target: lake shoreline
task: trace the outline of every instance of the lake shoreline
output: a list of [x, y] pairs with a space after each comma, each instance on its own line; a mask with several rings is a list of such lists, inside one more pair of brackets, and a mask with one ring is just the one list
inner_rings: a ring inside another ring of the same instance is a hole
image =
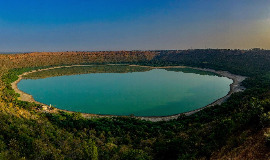
[[[181, 116], [184, 115], [188, 116], [198, 112], [204, 109], [215, 105], [219, 105], [226, 101], [233, 93], [240, 92], [244, 90], [245, 90], [245, 88], [241, 86], [241, 82], [247, 78], [243, 76], [232, 74], [226, 71], [218, 71], [211, 69], [200, 68], [183, 66], [172, 66], [158, 67], [146, 66], [134, 65], [130, 65], [128, 66], [145, 67], [153, 69], [175, 68], [189, 68], [204, 71], [211, 72], [219, 75], [233, 80], [233, 82], [230, 86], [230, 90], [227, 95], [218, 99], [210, 104], [207, 105], [201, 108], [191, 111], [183, 113], [173, 115], [165, 116], [147, 116], [143, 117], [139, 116], [134, 116], [134, 117], [142, 120], [146, 120], [154, 122], [163, 121], [167, 121], [171, 120], [176, 119]], [[43, 111], [45, 112], [56, 113], [59, 111], [63, 111], [71, 113], [75, 113], [74, 111], [70, 111], [56, 108], [52, 110], [46, 109], [50, 107], [49, 106], [45, 104], [39, 102], [34, 99], [32, 95], [26, 93], [20, 90], [17, 85], [23, 78], [23, 76], [24, 76], [31, 73], [60, 68], [78, 67], [87, 66], [95, 66], [93, 65], [72, 65], [68, 66], [61, 66], [53, 67], [42, 69], [34, 70], [27, 72], [24, 73], [18, 76], [18, 79], [12, 83], [11, 84], [12, 88], [16, 93], [20, 94], [19, 100], [36, 103], [42, 105], [44, 109]], [[96, 117], [96, 118], [109, 117], [128, 117], [128, 116], [106, 115], [102, 115], [86, 113], [82, 113], [83, 117], [87, 118], [91, 118]], [[110, 65], [119, 65], [117, 64], [107, 64]]]

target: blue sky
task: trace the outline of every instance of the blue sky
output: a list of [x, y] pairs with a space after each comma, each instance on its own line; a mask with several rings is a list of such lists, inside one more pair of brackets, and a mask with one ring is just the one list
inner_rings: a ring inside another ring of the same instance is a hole
[[0, 51], [55, 51], [78, 50], [117, 50], [178, 49], [201, 48], [249, 48], [258, 47], [270, 49], [270, 0], [169, 0], [75, 0], [18, 0], [8, 1], [0, 0]]

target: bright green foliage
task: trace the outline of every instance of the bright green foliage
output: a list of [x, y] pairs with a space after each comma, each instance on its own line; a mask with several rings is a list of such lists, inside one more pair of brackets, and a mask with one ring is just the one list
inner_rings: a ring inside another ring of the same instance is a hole
[[87, 141], [89, 142], [85, 141], [83, 143], [84, 153], [86, 156], [88, 160], [98, 160], [98, 153], [97, 148], [94, 141], [90, 139]]

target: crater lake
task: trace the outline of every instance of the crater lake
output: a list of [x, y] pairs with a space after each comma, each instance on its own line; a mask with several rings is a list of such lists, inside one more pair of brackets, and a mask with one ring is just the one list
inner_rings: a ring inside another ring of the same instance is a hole
[[18, 83], [18, 88], [24, 92], [32, 95], [35, 100], [42, 103], [53, 106], [60, 109], [85, 113], [108, 115], [124, 115], [147, 116], [167, 116], [191, 111], [203, 107], [228, 94], [230, 90], [230, 85], [233, 81], [229, 78], [216, 75], [212, 73], [186, 68], [177, 68], [153, 69], [145, 67], [117, 66], [111, 66], [105, 65], [103, 66], [91, 66], [63, 68], [37, 72], [28, 75]]

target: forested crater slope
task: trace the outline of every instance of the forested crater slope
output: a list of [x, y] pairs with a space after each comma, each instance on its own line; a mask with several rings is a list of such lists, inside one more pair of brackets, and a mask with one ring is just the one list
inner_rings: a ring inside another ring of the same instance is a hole
[[[206, 50], [173, 50], [151, 51], [115, 51], [93, 52], [46, 52], [0, 55], [0, 74], [1, 78], [0, 91], [0, 159], [212, 159], [265, 159], [269, 159], [270, 129], [270, 50], [238, 50], [216, 49], [208, 49]], [[18, 100], [18, 96], [12, 89], [10, 84], [17, 79], [19, 74], [35, 69], [46, 68], [53, 66], [88, 64], [135, 64], [153, 66], [172, 66], [181, 65], [227, 71], [248, 77], [242, 84], [247, 88], [244, 92], [233, 94], [225, 103], [208, 108], [190, 116], [182, 116], [175, 120], [164, 122], [152, 122], [139, 120], [131, 117], [95, 118], [89, 119], [83, 118], [80, 113], [69, 113], [65, 112], [53, 113], [42, 112], [39, 105]]]

